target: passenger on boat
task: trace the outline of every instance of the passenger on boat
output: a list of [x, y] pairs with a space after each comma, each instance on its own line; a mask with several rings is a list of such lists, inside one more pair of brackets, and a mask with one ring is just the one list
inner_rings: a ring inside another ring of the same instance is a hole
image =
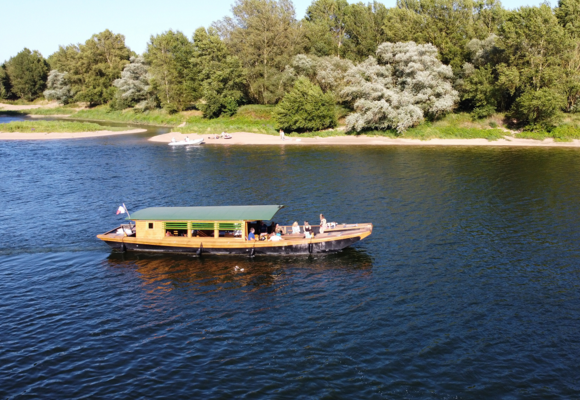
[[310, 233], [312, 232], [312, 228], [309, 224], [308, 221], [304, 221], [304, 227], [303, 225], [304, 232], [310, 232]]
[[260, 236], [267, 236], [268, 234], [268, 228], [266, 224], [261, 221], [260, 222]]
[[166, 236], [169, 236], [167, 237], [172, 236], [174, 235], [169, 231], [166, 231]]
[[299, 234], [300, 232], [300, 227], [297, 221], [295, 221], [292, 226], [292, 233], [295, 234]]
[[282, 234], [273, 234], [271, 235], [269, 240], [272, 241], [280, 241], [284, 240], [281, 235]]
[[323, 214], [320, 214], [320, 230], [319, 228], [320, 233], [324, 233], [327, 227], [327, 222]]
[[283, 230], [283, 229], [279, 224], [275, 224], [275, 228], [273, 232], [271, 233], [274, 233], [280, 236], [284, 233]]
[[250, 232], [248, 236], [248, 240], [256, 240], [255, 236], [254, 232], [255, 234], [255, 230], [256, 229], [252, 228], [251, 227]]

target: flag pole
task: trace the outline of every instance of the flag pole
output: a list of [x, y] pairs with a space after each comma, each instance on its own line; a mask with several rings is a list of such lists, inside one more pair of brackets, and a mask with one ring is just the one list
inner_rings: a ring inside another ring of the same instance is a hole
[[131, 225], [131, 219], [130, 219], [131, 217], [129, 212], [124, 202], [123, 205], [123, 206], [128, 215], [128, 216], [130, 220], [130, 227]]

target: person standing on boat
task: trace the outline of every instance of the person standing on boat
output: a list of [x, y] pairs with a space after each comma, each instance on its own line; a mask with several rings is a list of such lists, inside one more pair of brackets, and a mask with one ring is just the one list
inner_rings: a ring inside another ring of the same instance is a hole
[[327, 222], [323, 214], [320, 214], [320, 230], [319, 228], [320, 233], [324, 233], [327, 227]]
[[283, 130], [281, 128], [280, 131], [279, 130], [281, 140], [285, 140], [285, 134]]

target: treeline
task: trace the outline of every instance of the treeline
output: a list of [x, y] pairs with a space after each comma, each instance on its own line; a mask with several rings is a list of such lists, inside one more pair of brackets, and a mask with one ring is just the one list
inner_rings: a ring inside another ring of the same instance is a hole
[[345, 0], [314, 0], [303, 19], [297, 19], [291, 0], [236, 0], [231, 15], [205, 28], [198, 28], [191, 39], [180, 32], [169, 31], [151, 37], [144, 55], [135, 54], [125, 44], [124, 36], [107, 31], [95, 35], [83, 44], [62, 46], [45, 60], [38, 52], [25, 49], [0, 67], [0, 98], [19, 98], [30, 100], [43, 96], [63, 103], [86, 102], [91, 106], [107, 104], [114, 109], [133, 108], [137, 113], [161, 107], [171, 113], [198, 107], [206, 118], [233, 115], [242, 104], [278, 104], [274, 114], [281, 128], [296, 130], [315, 130], [336, 126], [335, 103], [352, 110], [346, 121], [349, 130], [394, 129], [402, 132], [426, 119], [435, 119], [451, 111], [471, 112], [475, 119], [501, 112], [529, 129], [549, 129], [557, 124], [563, 113], [580, 112], [580, 0], [561, 0], [555, 8], [545, 5], [507, 10], [496, 0], [399, 0], [395, 8], [387, 8], [379, 2], [350, 4]]

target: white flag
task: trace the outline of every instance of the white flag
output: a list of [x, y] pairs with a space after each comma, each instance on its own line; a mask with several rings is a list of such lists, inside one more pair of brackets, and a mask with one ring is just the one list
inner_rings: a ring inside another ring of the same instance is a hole
[[122, 214], [126, 213], [126, 209], [122, 206], [119, 206], [118, 211], [117, 209], [116, 215], [121, 214]]

